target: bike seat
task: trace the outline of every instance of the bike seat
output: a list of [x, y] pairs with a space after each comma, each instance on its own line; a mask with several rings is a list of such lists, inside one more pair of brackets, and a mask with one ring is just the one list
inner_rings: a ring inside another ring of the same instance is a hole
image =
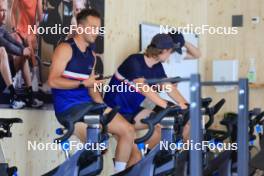
[[205, 139], [206, 137], [206, 141], [207, 140], [215, 139], [219, 141], [224, 141], [227, 137], [228, 139], [229, 135], [227, 131], [218, 130], [212, 129], [208, 129], [206, 132]]
[[203, 98], [201, 99], [201, 103], [202, 107], [208, 107], [211, 102], [212, 102], [212, 98], [208, 97], [207, 98]]
[[[102, 125], [102, 132], [100, 133], [105, 133], [107, 130], [107, 125], [115, 116], [118, 113], [119, 107], [116, 107], [106, 114], [102, 114], [107, 106], [105, 105], [107, 104], [90, 103], [92, 104], [85, 105], [81, 107], [77, 110], [74, 110], [64, 117], [59, 117], [61, 118], [60, 122], [64, 127], [67, 131], [63, 136], [56, 139], [55, 140], [56, 143], [61, 143], [67, 140], [73, 134], [74, 130], [74, 124], [78, 122], [84, 122], [90, 124], [91, 124], [90, 120], [93, 121], [92, 124], [97, 123]], [[90, 115], [93, 115], [90, 117], [86, 117]]]
[[100, 104], [94, 103], [89, 105], [88, 105], [83, 108], [82, 109], [77, 111], [73, 111], [69, 113], [64, 117], [62, 117], [64, 121], [63, 125], [67, 128], [69, 123], [74, 123], [83, 121], [84, 116], [89, 115], [100, 115], [101, 113], [99, 111], [107, 107], [106, 106], [105, 104]]
[[3, 128], [0, 131], [0, 139], [7, 137], [12, 137], [12, 134], [10, 130], [12, 125], [12, 124], [17, 123], [21, 123], [23, 122], [22, 119], [16, 118], [0, 118], [0, 128]]
[[18, 118], [0, 118], [0, 127], [5, 126], [9, 126], [14, 123], [22, 123], [23, 122], [22, 119]]
[[231, 124], [232, 125], [236, 125], [237, 121], [237, 114], [235, 113], [227, 113], [223, 116], [225, 117], [220, 121], [220, 124], [225, 125], [226, 125], [226, 126]]

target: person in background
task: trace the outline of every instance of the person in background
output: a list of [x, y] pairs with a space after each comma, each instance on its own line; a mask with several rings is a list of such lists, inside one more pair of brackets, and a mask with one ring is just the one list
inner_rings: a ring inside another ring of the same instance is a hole
[[73, 17], [71, 23], [73, 25], [77, 25], [76, 16], [77, 18], [78, 13], [82, 12], [80, 11], [84, 9], [85, 9], [86, 5], [86, 4], [85, 0], [73, 0]]
[[[10, 106], [14, 109], [20, 109], [27, 105], [30, 107], [38, 108], [42, 106], [43, 102], [35, 98], [33, 94], [32, 87], [31, 77], [30, 75], [28, 59], [26, 59], [32, 55], [32, 51], [29, 47], [25, 47], [20, 43], [15, 40], [8, 32], [4, 27], [6, 22], [7, 2], [6, 0], [0, 0], [0, 48], [1, 46], [0, 53], [0, 68], [2, 80], [4, 80], [4, 83], [8, 88], [10, 92]], [[16, 94], [12, 80], [12, 72], [14, 74], [20, 70], [22, 70], [23, 75], [26, 85], [26, 102], [24, 102], [18, 98], [17, 94]], [[13, 56], [20, 56], [20, 59], [13, 58]]]
[[33, 85], [35, 90], [38, 90], [38, 85], [40, 80], [39, 75], [39, 69], [37, 60], [36, 56], [38, 43], [37, 40], [37, 36], [28, 30], [28, 26], [34, 27], [34, 25], [38, 26], [42, 20], [43, 18], [42, 0], [13, 0], [13, 3], [11, 9], [11, 23], [12, 29], [17, 33], [13, 36], [15, 36], [16, 40], [23, 44], [25, 46], [26, 46], [30, 47], [33, 53], [32, 53], [30, 57], [30, 61], [33, 67], [32, 74], [33, 81]]

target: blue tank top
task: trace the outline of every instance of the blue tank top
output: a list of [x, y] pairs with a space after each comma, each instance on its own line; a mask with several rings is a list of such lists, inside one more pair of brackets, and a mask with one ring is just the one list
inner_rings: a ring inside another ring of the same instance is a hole
[[144, 55], [142, 54], [133, 54], [128, 57], [119, 67], [117, 71], [112, 78], [109, 84], [110, 89], [105, 94], [104, 100], [107, 105], [113, 108], [114, 107], [119, 106], [120, 108], [119, 112], [122, 114], [129, 114], [134, 115], [141, 109], [140, 104], [144, 101], [145, 97], [135, 86], [133, 80], [137, 78], [143, 78], [147, 79], [158, 78], [165, 78], [167, 77], [161, 63], [156, 64], [150, 68], [145, 62]]
[[[62, 76], [65, 78], [73, 80], [83, 80], [88, 79], [90, 74], [91, 74], [95, 61], [91, 47], [87, 47], [86, 52], [81, 52], [80, 50], [73, 39], [70, 39], [66, 41], [71, 46], [72, 50], [72, 56], [66, 67], [65, 71], [64, 71]], [[89, 92], [87, 88], [62, 89], [54, 89], [53, 87], [52, 91], [54, 108], [56, 114], [61, 113], [68, 109], [77, 104], [86, 103], [92, 102], [92, 98], [90, 97]]]

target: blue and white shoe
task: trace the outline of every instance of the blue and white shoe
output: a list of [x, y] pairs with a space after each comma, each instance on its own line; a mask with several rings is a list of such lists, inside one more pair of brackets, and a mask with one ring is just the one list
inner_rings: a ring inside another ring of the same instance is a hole
[[26, 103], [21, 100], [15, 99], [11, 99], [10, 102], [10, 107], [13, 109], [23, 109], [26, 105]]

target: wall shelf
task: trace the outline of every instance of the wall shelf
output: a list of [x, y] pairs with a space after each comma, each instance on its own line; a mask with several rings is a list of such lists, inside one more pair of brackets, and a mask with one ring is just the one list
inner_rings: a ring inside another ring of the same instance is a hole
[[257, 89], [264, 88], [264, 83], [251, 83], [250, 82], [249, 87], [253, 89]]

